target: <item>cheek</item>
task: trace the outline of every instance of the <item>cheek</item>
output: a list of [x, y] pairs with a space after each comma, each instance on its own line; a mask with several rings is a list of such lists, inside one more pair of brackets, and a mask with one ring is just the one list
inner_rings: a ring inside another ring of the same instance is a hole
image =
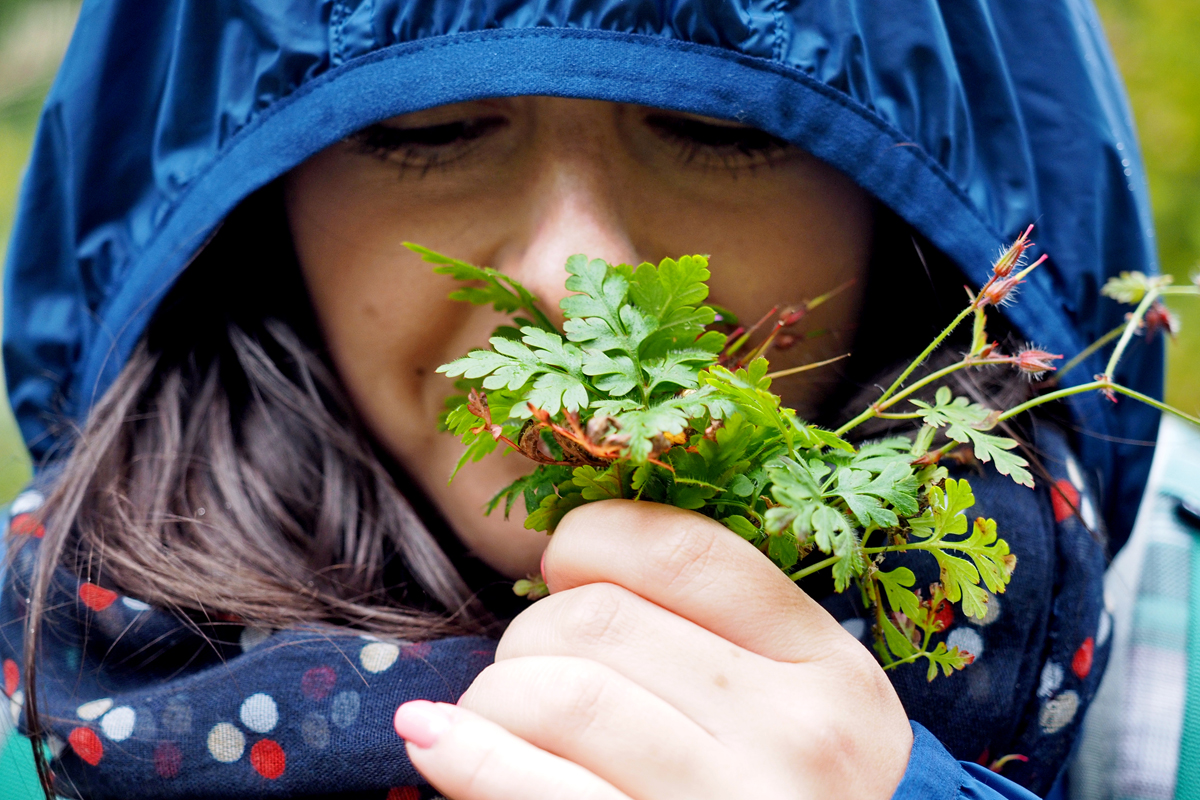
[[446, 279], [433, 274], [428, 265], [401, 245], [408, 232], [400, 230], [395, 210], [370, 202], [371, 192], [358, 192], [344, 177], [346, 170], [324, 169], [318, 158], [289, 175], [286, 194], [288, 215], [298, 258], [329, 352], [358, 410], [371, 428], [397, 455], [407, 436], [431, 428], [440, 400], [430, 397], [429, 385], [444, 380], [433, 371], [454, 352], [456, 336], [446, 336], [447, 331], [461, 332], [464, 306], [446, 300]]

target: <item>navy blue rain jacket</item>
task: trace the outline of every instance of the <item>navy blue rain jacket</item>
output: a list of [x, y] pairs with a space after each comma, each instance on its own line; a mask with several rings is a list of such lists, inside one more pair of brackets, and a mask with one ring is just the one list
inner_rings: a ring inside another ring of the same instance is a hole
[[[624, 0], [438, 2], [434, 0], [158, 0], [88, 0], [43, 113], [6, 264], [3, 354], [10, 400], [35, 459], [52, 452], [63, 420], [82, 419], [120, 370], [163, 296], [221, 221], [241, 200], [318, 151], [379, 119], [443, 104], [498, 95], [552, 95], [644, 104], [745, 122], [796, 144], [845, 172], [943, 252], [978, 287], [997, 251], [1033, 221], [1048, 264], [1034, 272], [1009, 317], [1023, 336], [1050, 351], [1073, 354], [1123, 320], [1123, 309], [1099, 296], [1098, 287], [1120, 270], [1156, 271], [1155, 248], [1143, 168], [1130, 114], [1095, 12], [1087, 0]], [[456, 640], [408, 649], [356, 638], [308, 645], [333, 648], [321, 657], [304, 657], [303, 635], [282, 633], [279, 649], [244, 651], [236, 660], [277, 675], [296, 670], [294, 685], [236, 686], [192, 665], [194, 675], [172, 672], [155, 685], [100, 671], [81, 683], [90, 651], [63, 645], [63, 679], [93, 699], [77, 708], [61, 697], [50, 704], [64, 718], [57, 769], [98, 797], [268, 796], [393, 790], [418, 780], [388, 731], [354, 732], [369, 719], [385, 723], [399, 698], [454, 699], [491, 657], [486, 640]], [[1086, 394], [1069, 399], [1077, 491], [1089, 483], [1116, 545], [1128, 534], [1145, 479], [1158, 418], [1142, 406]], [[1043, 617], [1071, 608], [1088, 623], [1040, 630], [1031, 664], [1013, 668], [1016, 702], [1029, 701], [1005, 735], [1036, 750], [1040, 736], [1086, 704], [1101, 662], [1095, 591], [1054, 595]], [[902, 796], [994, 797], [970, 768], [961, 767], [921, 728]], [[138, 637], [170, 643], [145, 605], [83, 583], [65, 599], [77, 606], [80, 632], [107, 614], [148, 615]], [[1150, 396], [1161, 394], [1162, 350], [1138, 345], [1116, 377]], [[19, 595], [5, 590], [5, 692], [19, 699]], [[342, 665], [362, 663], [399, 678], [374, 701], [343, 685]], [[1044, 757], [1026, 754], [1025, 784], [1044, 792], [1068, 747], [1060, 741]], [[1096, 583], [1102, 557], [1062, 555], [1059, 561], [1079, 567], [1077, 586]], [[100, 626], [116, 638], [134, 636], [131, 620], [114, 618]], [[1077, 383], [1103, 368], [1095, 357], [1065, 379]], [[1060, 587], [1063, 568], [1054, 568], [1043, 582]], [[1057, 509], [1040, 530], [1053, 538]]]

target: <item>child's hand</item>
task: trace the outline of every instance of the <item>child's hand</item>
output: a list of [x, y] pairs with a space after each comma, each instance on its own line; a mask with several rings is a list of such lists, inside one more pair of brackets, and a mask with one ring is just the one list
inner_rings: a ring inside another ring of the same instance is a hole
[[611, 500], [571, 511], [553, 535], [543, 566], [552, 594], [517, 617], [499, 643], [495, 664], [482, 672], [457, 706], [411, 703], [397, 713], [397, 729], [407, 736], [411, 761], [437, 788], [455, 800], [514, 800], [531, 798], [668, 800], [741, 797], [885, 800], [891, 797], [906, 768], [912, 739], [907, 717], [888, 680], [869, 652], [751, 545], [704, 516], [662, 505]]

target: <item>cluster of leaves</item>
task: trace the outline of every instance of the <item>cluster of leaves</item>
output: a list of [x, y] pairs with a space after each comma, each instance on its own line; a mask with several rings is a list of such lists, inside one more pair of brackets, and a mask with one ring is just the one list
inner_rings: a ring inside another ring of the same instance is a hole
[[[935, 639], [944, 627], [944, 603], [958, 603], [967, 617], [984, 617], [988, 592], [1002, 593], [1017, 562], [989, 519], [967, 520], [974, 501], [968, 482], [949, 479], [938, 458], [962, 442], [1020, 482], [1033, 484], [1012, 440], [984, 432], [995, 424], [996, 412], [940, 390], [932, 404], [911, 400], [922, 425], [918, 434], [855, 445], [838, 434], [800, 420], [774, 392], [763, 347], [739, 357], [745, 336], [730, 344], [724, 334], [708, 329], [716, 315], [707, 300], [708, 261], [698, 255], [633, 267], [573, 256], [568, 262], [562, 333], [537, 310], [535, 298], [509, 277], [413, 246], [442, 273], [471, 284], [451, 296], [513, 314], [515, 325], [498, 328], [489, 345], [439, 368], [466, 393], [449, 399], [442, 427], [460, 437], [466, 448], [459, 467], [503, 446], [531, 458], [538, 466], [494, 497], [487, 511], [524, 501], [527, 528], [551, 532], [568, 511], [588, 502], [620, 498], [666, 503], [707, 515], [756, 546], [795, 580], [829, 568], [839, 593], [855, 585], [874, 612], [876, 649], [886, 668], [926, 660], [929, 678], [963, 668], [973, 656]], [[927, 551], [940, 566], [941, 579], [923, 595], [910, 568], [885, 569], [887, 553]], [[930, 450], [939, 430], [949, 439], [946, 447]], [[536, 593], [537, 577], [518, 587]]]

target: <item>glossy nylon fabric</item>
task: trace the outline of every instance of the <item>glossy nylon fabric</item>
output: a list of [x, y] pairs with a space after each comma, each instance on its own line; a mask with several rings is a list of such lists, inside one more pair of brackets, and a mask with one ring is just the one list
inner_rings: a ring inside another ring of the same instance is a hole
[[[118, 372], [166, 290], [222, 219], [241, 199], [311, 155], [361, 127], [395, 114], [479, 97], [538, 94], [632, 102], [743, 121], [795, 143], [845, 171], [949, 255], [978, 286], [998, 249], [1032, 222], [1051, 263], [1035, 272], [1010, 316], [1030, 342], [1071, 355], [1122, 320], [1123, 309], [1097, 295], [1100, 284], [1121, 269], [1155, 270], [1154, 245], [1143, 168], [1125, 99], [1094, 10], [1086, 0], [820, 0], [753, 2], [614, 0], [439, 2], [435, 0], [159, 0], [85, 1], [75, 35], [45, 107], [23, 192], [6, 267], [4, 357], [11, 402], [35, 459], [50, 452], [63, 419], [81, 419]], [[1114, 544], [1124, 540], [1142, 492], [1151, 450], [1125, 441], [1153, 441], [1158, 417], [1128, 400], [1116, 405], [1091, 394], [1071, 400], [1083, 461], [1097, 472]], [[1131, 353], [1118, 377], [1144, 393], [1161, 394], [1161, 350], [1144, 346]], [[1104, 365], [1096, 358], [1073, 372], [1066, 383], [1087, 380]]]

